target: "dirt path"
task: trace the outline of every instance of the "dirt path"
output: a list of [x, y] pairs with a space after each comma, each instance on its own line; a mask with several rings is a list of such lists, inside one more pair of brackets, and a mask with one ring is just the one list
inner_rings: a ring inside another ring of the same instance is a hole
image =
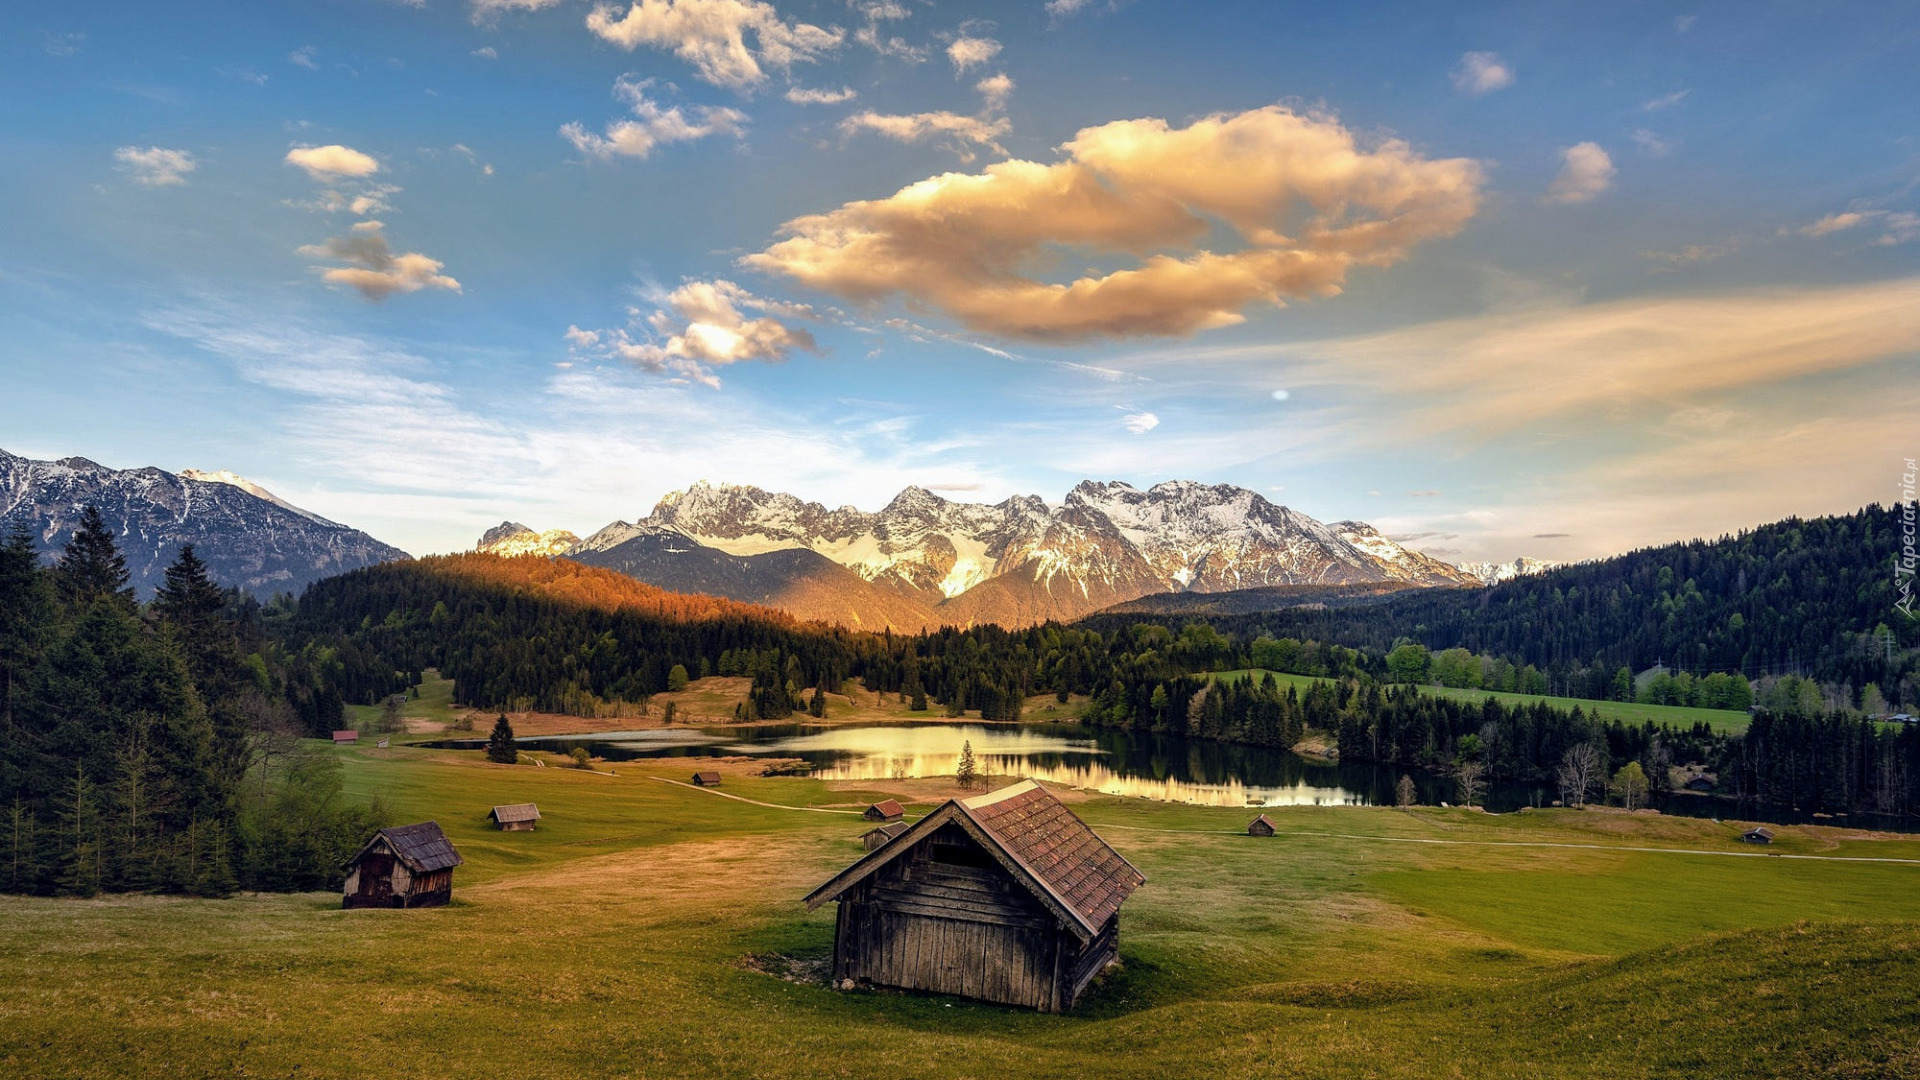
[[795, 806], [757, 801], [714, 789], [676, 780], [655, 776], [655, 780], [696, 791], [763, 807], [786, 810], [863, 816], [864, 810], [822, 808], [806, 806]]

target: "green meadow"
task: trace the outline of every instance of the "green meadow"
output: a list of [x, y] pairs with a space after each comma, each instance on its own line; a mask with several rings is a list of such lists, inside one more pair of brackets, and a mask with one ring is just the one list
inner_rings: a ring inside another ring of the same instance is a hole
[[[1694, 707], [1670, 706], [1604, 701], [1425, 685], [1418, 688], [1423, 693], [1477, 703], [1490, 696], [1507, 705], [1545, 703], [1559, 709], [1579, 708], [1604, 720], [1618, 720], [1635, 726], [1648, 721], [1686, 729], [1702, 721], [1715, 731], [1726, 733], [1744, 732], [1749, 722], [1745, 712]], [[1283, 685], [1292, 685], [1303, 691], [1315, 683], [1327, 681], [1321, 677], [1271, 672]], [[1268, 671], [1241, 669], [1214, 673], [1214, 677], [1231, 680], [1242, 679], [1252, 674], [1264, 677]]]
[[[323, 1077], [1221, 1077], [1910, 1077], [1920, 1072], [1920, 839], [1789, 827], [1765, 853], [1739, 842], [1737, 824], [1602, 811], [1532, 811], [1497, 817], [1464, 810], [1305, 807], [1271, 810], [1281, 834], [1270, 840], [1243, 836], [1246, 812], [1066, 793], [1078, 812], [1150, 877], [1123, 912], [1122, 969], [1109, 974], [1077, 1013], [1051, 1017], [933, 996], [834, 991], [803, 975], [831, 953], [832, 908], [807, 913], [799, 898], [860, 853], [858, 806], [887, 791], [728, 773], [722, 795], [682, 785], [692, 761], [601, 764], [595, 771], [486, 764], [478, 753], [364, 745], [338, 749], [351, 791], [383, 794], [401, 821], [437, 819], [464, 854], [451, 908], [344, 912], [333, 894], [67, 900], [0, 897], [0, 1073], [10, 1077], [318, 1076]], [[493, 803], [530, 800], [545, 813], [536, 833], [495, 833], [483, 817]]]

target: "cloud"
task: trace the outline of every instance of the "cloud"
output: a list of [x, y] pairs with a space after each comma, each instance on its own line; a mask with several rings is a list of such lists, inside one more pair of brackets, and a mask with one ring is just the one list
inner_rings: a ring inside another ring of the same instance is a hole
[[1479, 95], [1505, 88], [1514, 82], [1513, 71], [1493, 52], [1466, 52], [1461, 58], [1451, 75], [1451, 82], [1457, 90], [1472, 95]]
[[1643, 104], [1642, 109], [1649, 112], [1662, 110], [1678, 104], [1691, 94], [1690, 88], [1684, 88], [1649, 100]]
[[41, 37], [41, 49], [46, 55], [57, 58], [66, 58], [77, 54], [86, 39], [85, 32], [61, 32], [43, 31]]
[[[1384, 267], [1404, 259], [1415, 244], [1457, 233], [1477, 210], [1483, 176], [1479, 163], [1465, 159], [1428, 160], [1394, 138], [1365, 147], [1333, 118], [1274, 106], [1236, 114], [1217, 114], [1177, 129], [1158, 119], [1121, 121], [1083, 130], [1063, 146], [1067, 159], [1051, 165], [1021, 160], [999, 162], [976, 174], [947, 173], [911, 185], [888, 197], [788, 221], [785, 238], [742, 262], [862, 303], [894, 294], [941, 310], [973, 330], [1026, 340], [1064, 342], [1146, 335], [1181, 335], [1242, 322], [1248, 305], [1338, 293], [1354, 266]], [[1055, 284], [1030, 275], [1064, 250], [1138, 260], [1138, 265]], [[1218, 222], [1245, 242], [1240, 251], [1202, 249]]]
[[1581, 142], [1562, 151], [1563, 168], [1550, 185], [1544, 200], [1549, 203], [1563, 205], [1587, 202], [1604, 192], [1611, 186], [1616, 170], [1607, 152], [1594, 142]]
[[1421, 416], [1417, 422], [1393, 425], [1397, 435], [1507, 430], [1559, 415], [1631, 417], [1652, 401], [1673, 402], [1857, 368], [1920, 352], [1920, 277], [1835, 287], [1758, 289], [1732, 294], [1642, 296], [1592, 305], [1546, 306], [1431, 323], [1386, 333], [1284, 346], [1267, 355], [1291, 361], [1296, 378], [1402, 396]]
[[1882, 235], [1874, 241], [1876, 246], [1893, 246], [1920, 238], [1920, 215], [1910, 212], [1894, 212], [1881, 209], [1869, 209], [1831, 214], [1805, 226], [1790, 230], [1783, 228], [1780, 233], [1791, 232], [1802, 237], [1817, 238], [1871, 224], [1883, 230]]
[[1422, 498], [1428, 498], [1441, 496], [1442, 492], [1438, 490], [1410, 490], [1405, 493], [1407, 497]]
[[1072, 16], [1093, 5], [1094, 0], [1048, 0], [1044, 5], [1044, 10], [1049, 17], [1056, 21]]
[[429, 287], [461, 292], [459, 281], [439, 273], [443, 263], [418, 253], [393, 254], [384, 235], [384, 224], [375, 220], [355, 223], [346, 235], [330, 238], [322, 244], [301, 246], [296, 252], [304, 257], [350, 264], [343, 267], [321, 268], [323, 281], [357, 288], [367, 299], [377, 302], [397, 293], [412, 293]]
[[[692, 66], [698, 79], [744, 93], [767, 81], [766, 67], [787, 71], [794, 63], [814, 61], [838, 48], [845, 36], [842, 30], [782, 20], [773, 5], [758, 0], [636, 0], [622, 16], [614, 4], [598, 4], [587, 17], [588, 30], [605, 40], [631, 52], [642, 44], [674, 53]], [[755, 45], [746, 44], [749, 34]]]
[[1720, 242], [1691, 244], [1672, 252], [1646, 251], [1642, 253], [1644, 258], [1673, 267], [1702, 264], [1714, 261], [1741, 250], [1746, 242], [1738, 236]]
[[786, 90], [785, 97], [789, 102], [806, 105], [823, 105], [844, 103], [857, 97], [857, 92], [850, 88], [844, 86], [838, 90], [824, 89], [813, 89], [794, 86]]
[[1631, 138], [1641, 151], [1651, 157], [1663, 157], [1670, 153], [1675, 145], [1673, 141], [1663, 138], [1650, 130], [1642, 128], [1631, 132]]
[[645, 94], [656, 80], [650, 79], [635, 81], [624, 74], [616, 80], [613, 93], [627, 104], [635, 119], [615, 121], [607, 126], [603, 135], [592, 134], [577, 122], [564, 125], [560, 131], [581, 153], [603, 160], [619, 156], [646, 159], [659, 144], [696, 140], [715, 134], [741, 135], [748, 117], [740, 111], [725, 107], [697, 106], [692, 110], [697, 119], [691, 119], [679, 106], [663, 107]]
[[501, 15], [516, 11], [533, 12], [557, 6], [563, 0], [470, 0], [471, 19], [477, 26], [496, 22]]
[[898, 36], [888, 36], [881, 30], [884, 22], [908, 19], [912, 12], [899, 0], [849, 0], [849, 7], [865, 18], [867, 24], [854, 30], [853, 40], [879, 54], [911, 63], [918, 63], [927, 59], [927, 50], [910, 44]]
[[1695, 25], [1699, 17], [1696, 15], [1682, 15], [1675, 18], [1675, 24], [1676, 32], [1683, 34], [1687, 32]]
[[1532, 539], [1549, 539], [1568, 538], [1573, 534], [1562, 532], [1543, 532], [1533, 534]]
[[977, 157], [976, 148], [984, 148], [1003, 155], [1007, 152], [997, 141], [1011, 130], [1011, 123], [1002, 115], [1014, 89], [1014, 82], [1003, 73], [981, 79], [974, 87], [984, 98], [980, 114], [970, 116], [943, 110], [912, 114], [888, 114], [867, 110], [848, 117], [840, 125], [841, 135], [850, 137], [867, 131], [898, 142], [913, 143], [940, 140], [966, 164]]
[[1147, 433], [1157, 427], [1160, 422], [1159, 418], [1152, 412], [1141, 411], [1128, 414], [1122, 418], [1122, 424], [1129, 432], [1138, 435]]
[[956, 75], [962, 75], [970, 69], [985, 65], [1001, 52], [1002, 46], [998, 41], [984, 37], [962, 36], [953, 41], [946, 50], [948, 57], [954, 66]]
[[[575, 350], [619, 357], [654, 373], [718, 388], [721, 383], [712, 369], [748, 360], [783, 361], [796, 349], [816, 353], [819, 347], [809, 332], [780, 320], [812, 317], [811, 308], [760, 298], [728, 280], [689, 280], [671, 292], [654, 298], [659, 308], [631, 328], [599, 332], [570, 327], [566, 337]], [[759, 317], [750, 317], [745, 311], [760, 312]]]
[[490, 60], [498, 59], [498, 52], [496, 48], [492, 46], [485, 46], [472, 50], [470, 54], [475, 57]]
[[311, 71], [319, 71], [319, 66], [316, 59], [317, 53], [317, 48], [313, 46], [305, 46], [292, 51], [288, 55], [288, 62]]
[[186, 184], [186, 175], [197, 169], [197, 163], [190, 152], [156, 147], [141, 148], [126, 145], [114, 151], [114, 158], [137, 184], [152, 187]]
[[1003, 73], [984, 78], [975, 84], [975, 89], [983, 96], [983, 106], [986, 113], [995, 114], [1004, 111], [1016, 86], [1012, 79]]
[[379, 162], [372, 156], [339, 144], [332, 144], [324, 146], [299, 147], [289, 150], [284, 159], [288, 164], [299, 166], [316, 180], [340, 177], [362, 178], [378, 172], [380, 168]]
[[1271, 396], [1273, 400], [1281, 402], [1288, 401], [1291, 397], [1290, 391], [1284, 389], [1276, 389], [1271, 392]]
[[324, 189], [314, 199], [305, 201], [287, 200], [283, 203], [292, 208], [321, 213], [349, 213], [355, 216], [364, 217], [370, 214], [388, 212], [393, 210], [388, 198], [404, 190], [397, 185], [381, 184], [367, 184], [355, 190]]

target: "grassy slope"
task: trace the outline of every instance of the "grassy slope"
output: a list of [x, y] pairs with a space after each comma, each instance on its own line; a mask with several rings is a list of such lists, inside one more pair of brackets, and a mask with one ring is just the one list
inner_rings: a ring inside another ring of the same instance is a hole
[[[453, 908], [412, 912], [340, 912], [335, 896], [67, 901], [0, 898], [0, 1072], [10, 1076], [738, 1076], [742, 1077], [1239, 1076], [1906, 1076], [1920, 1067], [1911, 1032], [1919, 1021], [1920, 921], [1920, 865], [1630, 852], [1628, 846], [1744, 852], [1730, 825], [1614, 813], [1533, 812], [1496, 818], [1460, 811], [1296, 807], [1273, 811], [1283, 835], [1268, 841], [1239, 836], [1242, 812], [1097, 797], [1076, 807], [1151, 878], [1126, 908], [1122, 971], [1073, 1016], [1047, 1017], [932, 997], [837, 993], [752, 972], [739, 962], [750, 953], [822, 956], [830, 949], [832, 908], [806, 914], [797, 898], [858, 854], [856, 816], [766, 808], [655, 780], [641, 762], [617, 775], [486, 765], [476, 754], [362, 747], [341, 750], [355, 791], [383, 791], [404, 820], [436, 817], [465, 854]], [[1920, 859], [1920, 841], [1783, 828], [1779, 852]], [[807, 781], [728, 776], [726, 791], [771, 803], [850, 807], [879, 793]], [[537, 833], [500, 834], [484, 826], [490, 804], [535, 799], [546, 815]]]
[[[1597, 713], [1602, 719], [1617, 719], [1635, 726], [1648, 720], [1681, 728], [1690, 728], [1697, 722], [1704, 722], [1717, 731], [1735, 733], [1746, 730], [1748, 717], [1744, 712], [1699, 708], [1616, 702], [1603, 702], [1563, 697], [1429, 686], [1421, 686], [1421, 692], [1477, 703], [1490, 696], [1510, 705], [1543, 702], [1560, 709], [1570, 709], [1576, 706], [1589, 713]], [[1303, 691], [1315, 682], [1325, 681], [1317, 677], [1274, 672], [1281, 683], [1296, 685]], [[1241, 670], [1214, 673], [1217, 678], [1238, 679], [1247, 677], [1249, 670]]]

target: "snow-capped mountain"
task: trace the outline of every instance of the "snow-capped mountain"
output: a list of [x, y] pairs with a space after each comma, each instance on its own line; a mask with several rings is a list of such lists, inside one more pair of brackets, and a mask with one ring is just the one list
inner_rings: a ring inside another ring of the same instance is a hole
[[536, 555], [549, 556], [564, 554], [580, 544], [580, 538], [570, 531], [559, 529], [536, 532], [527, 526], [508, 521], [487, 531], [476, 546], [476, 551], [506, 556]]
[[[1011, 625], [1072, 618], [1148, 594], [1185, 591], [1220, 592], [1280, 585], [1340, 585], [1382, 582], [1453, 586], [1478, 584], [1476, 577], [1395, 543], [1361, 522], [1326, 525], [1246, 489], [1176, 480], [1143, 491], [1125, 483], [1088, 481], [1075, 487], [1058, 506], [1033, 496], [1017, 496], [993, 505], [952, 502], [922, 488], [908, 487], [877, 513], [835, 508], [748, 486], [700, 484], [666, 496], [638, 523], [614, 522], [566, 552], [568, 557], [621, 570], [664, 588], [714, 587], [732, 575], [740, 592], [719, 590], [728, 597], [787, 607], [798, 615], [878, 628], [989, 622]], [[786, 598], [751, 561], [798, 550], [820, 557], [804, 563], [809, 587], [805, 604]], [[737, 560], [727, 574], [704, 551]], [[837, 578], [827, 565], [850, 572]]]
[[116, 533], [138, 595], [150, 597], [182, 544], [192, 543], [216, 580], [261, 595], [298, 591], [317, 579], [408, 555], [361, 532], [290, 505], [233, 473], [190, 470], [176, 475], [154, 467], [117, 471], [81, 457], [39, 462], [0, 451], [0, 529], [25, 524], [42, 550], [50, 555], [67, 544], [86, 504], [96, 505]]
[[1480, 562], [1468, 562], [1460, 564], [1460, 569], [1470, 574], [1481, 583], [1491, 585], [1523, 576], [1545, 572], [1560, 567], [1562, 563], [1535, 559], [1523, 556], [1506, 563]]

